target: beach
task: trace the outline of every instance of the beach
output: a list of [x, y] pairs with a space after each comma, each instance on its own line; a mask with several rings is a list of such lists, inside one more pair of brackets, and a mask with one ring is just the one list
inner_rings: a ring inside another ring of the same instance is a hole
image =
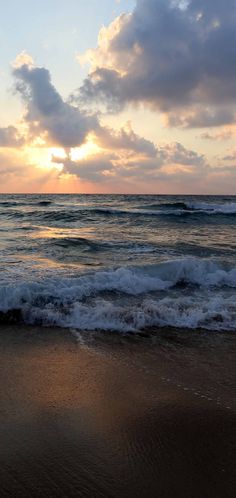
[[2, 3], [0, 92], [0, 498], [236, 498], [236, 115], [236, 0], [94, 0], [65, 2], [56, 0], [35, 2], [10, 0]]
[[2, 325], [0, 333], [0, 365], [1, 375], [0, 418], [1, 422], [0, 477], [1, 497], [143, 497], [227, 498], [235, 496], [235, 419], [236, 405], [234, 397], [235, 355], [235, 336], [231, 334], [217, 334], [186, 331], [177, 332], [169, 330], [145, 336], [106, 334], [73, 333], [62, 329]]

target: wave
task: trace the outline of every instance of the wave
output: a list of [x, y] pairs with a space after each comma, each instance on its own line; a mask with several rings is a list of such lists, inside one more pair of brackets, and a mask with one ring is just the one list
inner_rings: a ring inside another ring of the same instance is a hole
[[124, 250], [128, 255], [129, 252], [137, 254], [147, 254], [156, 252], [156, 247], [152, 245], [148, 244], [139, 243], [123, 241], [94, 240], [81, 237], [59, 237], [57, 238], [50, 238], [44, 242], [46, 246], [56, 246], [63, 249], [84, 248], [93, 250], [97, 251], [100, 250], [104, 251], [120, 250]]
[[7, 285], [0, 287], [0, 319], [12, 320], [21, 319], [28, 323], [36, 323], [89, 330], [100, 329], [108, 329], [124, 331], [134, 331], [141, 330], [147, 327], [161, 327], [168, 326], [198, 328], [196, 327], [224, 330], [236, 330], [236, 305], [235, 298], [236, 278], [236, 268], [225, 268], [209, 260], [199, 260], [195, 257], [141, 267], [126, 267], [82, 275], [76, 278], [44, 280], [39, 283], [33, 282], [26, 282], [16, 285]]
[[42, 324], [48, 326], [57, 326], [65, 328], [72, 328], [78, 330], [96, 331], [103, 330], [122, 332], [132, 332], [149, 331], [158, 328], [172, 327], [176, 328], [195, 329], [201, 329], [219, 331], [236, 331], [236, 309], [235, 300], [231, 298], [223, 299], [217, 296], [202, 300], [188, 297], [176, 299], [170, 298], [164, 298], [157, 301], [153, 299], [145, 299], [140, 303], [127, 306], [116, 304], [104, 299], [97, 299], [92, 306], [85, 303], [77, 302], [73, 307], [69, 313], [65, 314], [59, 310], [55, 312], [51, 310], [44, 309], [39, 311], [34, 309], [27, 321], [31, 324]]
[[141, 209], [149, 210], [162, 209], [168, 208], [169, 209], [187, 209], [187, 206], [185, 202], [178, 201], [176, 202], [165, 202], [167, 203], [162, 202], [160, 203], [146, 204], [142, 206], [141, 205]]
[[179, 214], [177, 213], [170, 213], [159, 210], [153, 210], [141, 208], [129, 208], [125, 209], [113, 208], [108, 208], [105, 207], [101, 208], [92, 208], [87, 211], [88, 213], [92, 213], [100, 215], [109, 216], [130, 216], [128, 215], [144, 216], [148, 215], [153, 216], [159, 216], [165, 214]]
[[[197, 212], [204, 214], [236, 214], [236, 202], [227, 202], [223, 204], [217, 203], [195, 202], [171, 202], [167, 203], [160, 203], [142, 206], [142, 213], [144, 209], [149, 213], [149, 210], [163, 209], [164, 210], [168, 209], [168, 214], [175, 214], [175, 212], [185, 214], [187, 212], [195, 214]], [[173, 209], [173, 212], [169, 211]]]
[[19, 203], [15, 201], [0, 201], [0, 207], [10, 207], [19, 205]]
[[108, 208], [104, 207], [98, 208], [90, 208], [87, 213], [101, 214], [109, 216], [127, 216], [131, 215], [142, 216], [189, 216], [198, 214], [203, 215], [210, 215], [214, 214], [225, 215], [236, 215], [236, 203], [215, 204], [205, 203], [191, 203], [177, 202], [175, 203], [168, 203], [152, 204], [144, 206], [135, 208], [128, 208], [124, 209], [116, 208]]
[[52, 204], [54, 202], [49, 200], [43, 200], [45, 201], [40, 201], [34, 204], [34, 205], [43, 206], [48, 206]]
[[54, 222], [52, 221], [70, 222], [74, 222], [78, 220], [81, 216], [81, 211], [73, 211], [59, 210], [56, 210], [52, 211], [38, 211], [32, 215], [35, 215], [35, 218], [45, 221]]
[[222, 204], [217, 203], [213, 204], [214, 203], [186, 203], [186, 207], [187, 209], [191, 209], [194, 211], [198, 211], [205, 212], [208, 214], [236, 214], [236, 203], [234, 202], [230, 202]]
[[25, 201], [26, 202], [20, 201], [0, 201], [0, 207], [13, 207], [32, 206], [47, 206], [53, 203], [53, 201], [48, 200], [44, 200], [42, 201], [35, 202]]
[[[92, 217], [101, 216], [106, 217], [127, 217], [134, 216], [142, 218], [146, 216], [154, 217], [169, 217], [170, 220], [173, 217], [190, 217], [194, 215], [203, 216], [216, 215], [225, 216], [236, 216], [236, 203], [215, 204], [201, 203], [186, 203], [179, 202], [175, 203], [155, 204], [144, 207], [124, 208], [115, 207], [113, 208], [107, 207], [97, 207], [81, 206], [78, 210], [78, 207], [74, 209], [63, 209], [37, 210], [23, 211], [17, 209], [19, 205], [12, 204], [4, 207], [12, 207], [7, 211], [3, 211], [9, 218], [19, 218], [32, 219], [51, 222], [59, 222], [72, 223], [84, 218], [88, 219]], [[30, 207], [37, 206], [43, 208], [51, 207], [52, 201], [41, 201], [34, 204], [26, 204]]]
[[59, 238], [50, 238], [46, 243], [46, 245], [55, 246], [66, 249], [81, 248], [96, 250], [103, 245], [98, 242], [81, 237], [61, 237]]
[[7, 217], [14, 218], [23, 218], [28, 221], [28, 220], [35, 222], [39, 220], [48, 222], [47, 221], [51, 222], [55, 221], [68, 222], [73, 222], [78, 220], [81, 215], [81, 212], [71, 211], [73, 212], [62, 210], [55, 211], [57, 210], [51, 211], [40, 210], [20, 211], [12, 210], [7, 213]]

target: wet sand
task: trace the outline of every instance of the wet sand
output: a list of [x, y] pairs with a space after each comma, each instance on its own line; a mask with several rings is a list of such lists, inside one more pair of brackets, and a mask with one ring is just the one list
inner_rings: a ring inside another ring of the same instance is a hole
[[235, 447], [236, 434], [235, 371], [235, 336], [218, 334], [199, 335], [190, 333], [176, 334], [166, 331], [157, 338], [121, 338], [111, 334], [96, 336], [81, 335], [79, 339], [66, 331], [11, 326], [0, 329], [0, 368], [1, 376], [0, 399], [0, 496], [17, 498], [92, 497], [223, 498], [234, 497], [236, 492], [234, 476], [236, 460]]

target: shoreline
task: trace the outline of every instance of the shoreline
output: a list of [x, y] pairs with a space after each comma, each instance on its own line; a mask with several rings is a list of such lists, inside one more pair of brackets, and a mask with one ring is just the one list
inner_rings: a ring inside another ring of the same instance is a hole
[[0, 367], [2, 383], [0, 389], [0, 431], [1, 435], [0, 462], [1, 497], [30, 498], [53, 497], [114, 497], [151, 498], [198, 497], [230, 498], [235, 495], [234, 471], [235, 467], [235, 421], [236, 405], [234, 400], [235, 354], [236, 340], [234, 334], [210, 333], [202, 335], [168, 331], [158, 337], [126, 336], [112, 333], [98, 334], [80, 333], [75, 336], [65, 329], [0, 325]]

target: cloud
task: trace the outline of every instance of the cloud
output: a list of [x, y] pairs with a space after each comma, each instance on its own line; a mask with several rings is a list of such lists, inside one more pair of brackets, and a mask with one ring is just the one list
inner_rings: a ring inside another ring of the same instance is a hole
[[236, 4], [235, 0], [227, 0], [227, 4], [219, 0], [190, 0], [184, 3], [179, 0], [137, 0], [133, 13], [121, 15], [106, 28], [102, 28], [99, 36], [97, 49], [88, 51], [84, 58], [91, 63], [91, 71], [80, 91], [81, 98], [89, 100], [101, 100], [114, 109], [120, 109], [128, 103], [143, 103], [170, 116], [170, 123], [175, 121], [175, 125], [189, 127], [214, 126], [235, 122], [236, 116], [235, 108], [236, 90]]
[[224, 162], [225, 161], [235, 161], [236, 163], [236, 150], [233, 150], [229, 152], [230, 153], [223, 157]]
[[[178, 143], [175, 143], [160, 147], [155, 158], [151, 158], [122, 156], [119, 152], [103, 151], [90, 157], [85, 158], [81, 160], [72, 160], [69, 156], [63, 162], [63, 173], [71, 175], [78, 179], [82, 185], [89, 181], [90, 189], [93, 185], [98, 191], [123, 193], [126, 192], [134, 193], [138, 191], [145, 193], [155, 192], [159, 191], [163, 193], [175, 193], [222, 194], [233, 193], [234, 186], [236, 178], [236, 166], [224, 166], [212, 167], [206, 163], [203, 157], [193, 152], [186, 149]], [[54, 157], [52, 160], [61, 164], [62, 159]]]
[[[63, 173], [68, 173], [76, 176], [83, 180], [87, 180], [91, 182], [107, 183], [112, 184], [115, 182], [121, 185], [128, 179], [138, 182], [149, 181], [153, 184], [161, 176], [170, 177], [172, 173], [179, 172], [188, 175], [203, 175], [207, 168], [204, 156], [200, 155], [193, 151], [187, 149], [179, 143], [168, 144], [155, 148], [153, 144], [137, 136], [131, 128], [129, 135], [136, 138], [134, 143], [127, 144], [127, 137], [123, 129], [121, 132], [105, 135], [105, 140], [102, 147], [99, 151], [85, 158], [73, 160], [70, 152], [66, 158], [52, 156], [52, 162], [63, 164]], [[140, 146], [140, 141], [143, 146]]]
[[18, 147], [24, 145], [25, 141], [23, 137], [20, 134], [16, 127], [12, 126], [9, 126], [4, 128], [0, 128], [0, 148], [3, 147], [9, 147], [7, 148]]
[[12, 66], [12, 67], [16, 69], [22, 67], [23, 65], [27, 65], [29, 67], [33, 67], [34, 65], [34, 61], [31, 55], [29, 54], [24, 50], [19, 54], [18, 54], [15, 60], [13, 61]]
[[[68, 157], [63, 163], [63, 173], [68, 174], [74, 175], [78, 177], [83, 180], [86, 180], [97, 183], [104, 182], [106, 181], [106, 177], [112, 174], [113, 164], [109, 156], [103, 155], [103, 156], [99, 155], [92, 157], [80, 160], [81, 161], [73, 161]], [[56, 158], [54, 158], [55, 163]]]
[[129, 150], [139, 154], [151, 157], [155, 157], [157, 152], [156, 146], [150, 141], [144, 138], [139, 136], [133, 131], [132, 126], [129, 121], [125, 126], [118, 130], [114, 130], [110, 128], [106, 127], [100, 127], [97, 131], [96, 136], [96, 140], [99, 146], [106, 149], [114, 149]]
[[165, 163], [175, 163], [184, 165], [195, 166], [205, 166], [205, 160], [204, 156], [194, 151], [186, 149], [182, 144], [178, 143], [173, 144], [164, 146], [162, 149], [162, 152], [165, 159]]
[[[102, 126], [99, 121], [97, 115], [89, 115], [85, 110], [81, 111], [76, 107], [64, 101], [51, 82], [51, 77], [49, 71], [42, 67], [29, 66], [25, 64], [14, 69], [13, 73], [16, 79], [16, 90], [22, 97], [26, 107], [25, 112], [24, 119], [29, 128], [29, 136], [33, 137], [37, 137], [41, 136], [46, 139], [46, 143], [53, 145], [59, 145], [66, 149], [77, 147], [85, 143], [89, 133], [95, 135], [97, 143], [104, 148], [132, 149], [134, 151], [149, 155], [155, 155], [156, 150], [154, 144], [148, 140], [135, 134], [130, 123], [117, 131]], [[12, 134], [13, 129], [10, 127]]]
[[223, 141], [231, 139], [234, 135], [234, 133], [232, 129], [224, 129], [216, 133], [212, 133], [206, 132], [200, 134], [200, 138], [206, 140], [212, 140]]
[[[49, 71], [45, 68], [24, 64], [14, 69], [17, 90], [20, 94], [25, 104], [24, 124], [28, 126], [29, 137], [36, 139], [43, 137], [45, 147], [59, 146], [64, 150], [64, 154], [52, 155], [52, 169], [44, 171], [24, 157], [24, 147], [17, 151], [22, 151], [21, 156], [7, 155], [1, 158], [0, 176], [3, 180], [4, 189], [15, 190], [12, 186], [17, 184], [20, 191], [39, 190], [51, 187], [62, 192], [66, 181], [69, 190], [74, 183], [76, 189], [81, 188], [110, 192], [134, 192], [138, 190], [144, 192], [157, 191], [177, 193], [186, 192], [209, 192], [211, 188], [223, 192], [229, 190], [235, 177], [235, 167], [210, 167], [203, 155], [187, 148], [180, 143], [155, 144], [135, 132], [130, 122], [117, 130], [101, 124], [98, 115], [89, 113], [64, 101], [52, 83]], [[0, 137], [2, 144], [15, 145], [21, 140], [16, 127], [1, 128]], [[62, 168], [53, 168], [58, 162]], [[5, 152], [18, 150], [5, 148]]]
[[30, 137], [39, 136], [46, 133], [48, 141], [53, 145], [59, 145], [65, 148], [75, 147], [83, 143], [90, 131], [95, 129], [98, 125], [97, 118], [84, 112], [80, 112], [80, 110], [64, 101], [51, 82], [51, 77], [49, 71], [45, 68], [28, 65], [24, 64], [14, 69], [13, 73], [16, 79], [16, 90], [21, 96], [26, 106], [25, 121], [28, 124]]
[[220, 126], [228, 124], [233, 124], [236, 120], [236, 114], [233, 109], [225, 108], [221, 108], [219, 103], [219, 108], [208, 107], [198, 106], [192, 106], [190, 110], [184, 109], [182, 113], [180, 110], [172, 110], [165, 115], [166, 124], [170, 127], [195, 128], [204, 128]]

